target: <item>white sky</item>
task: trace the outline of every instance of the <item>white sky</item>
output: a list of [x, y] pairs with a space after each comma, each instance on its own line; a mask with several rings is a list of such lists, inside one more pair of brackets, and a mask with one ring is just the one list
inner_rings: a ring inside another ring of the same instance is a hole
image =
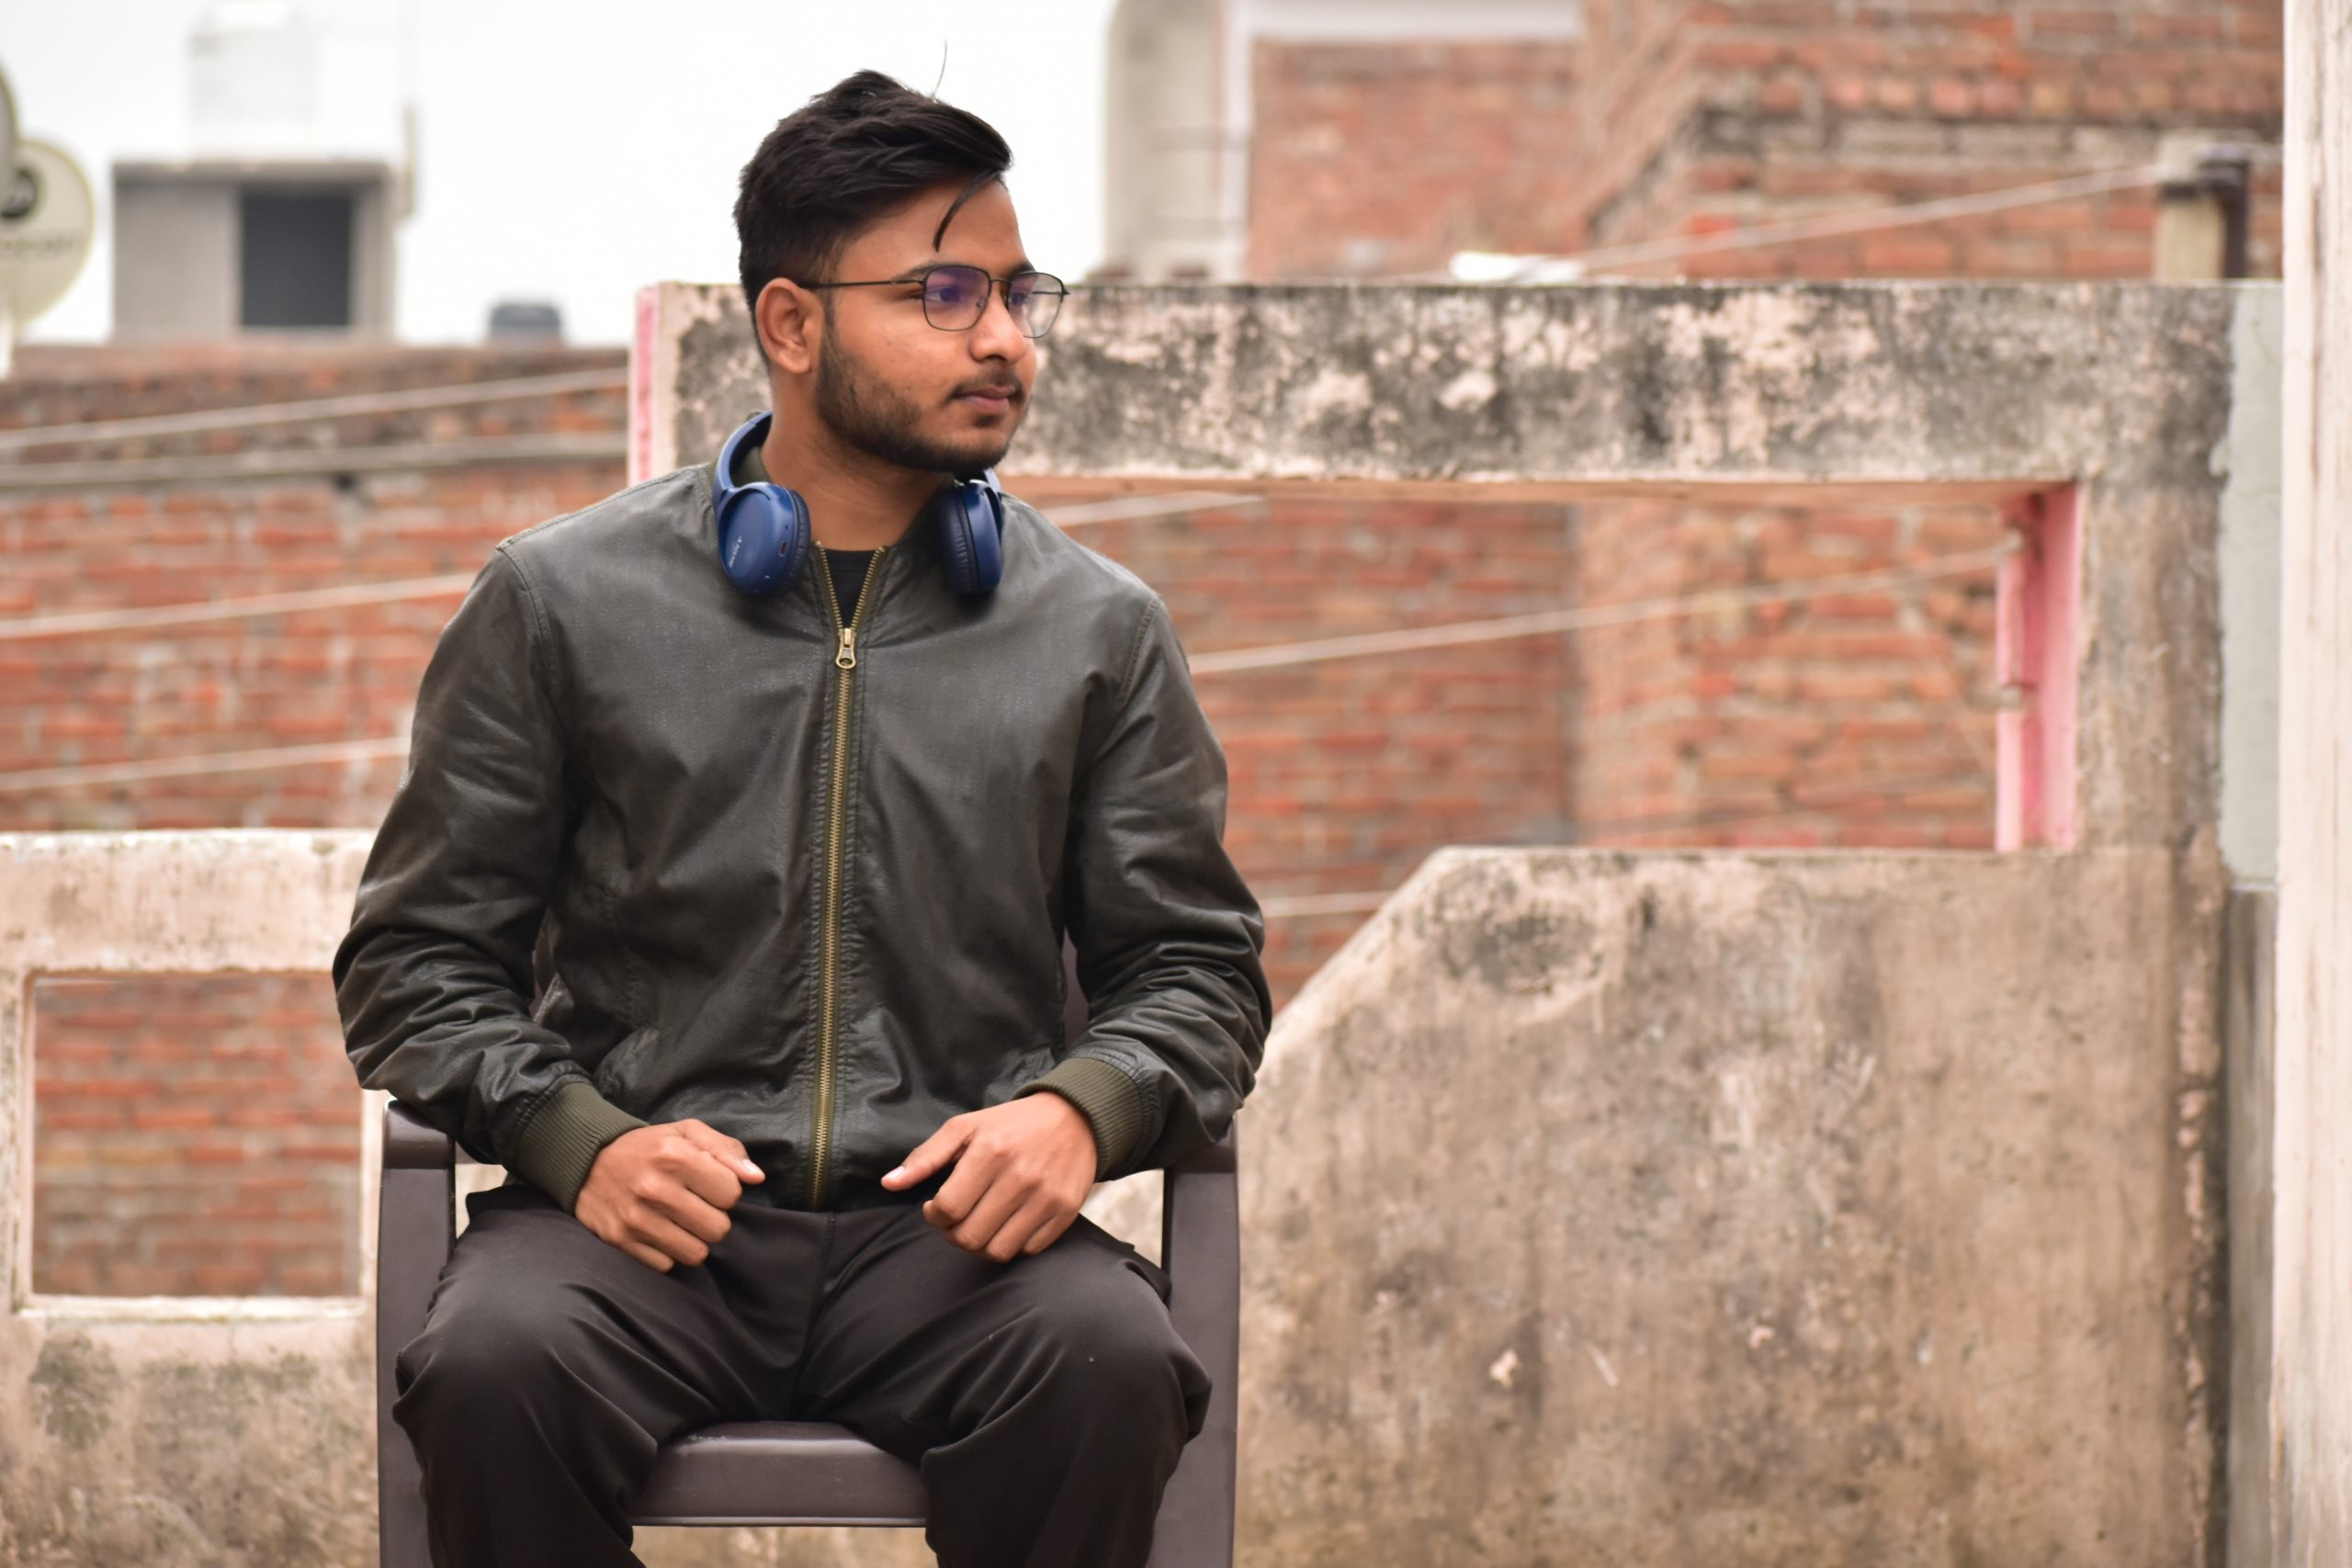
[[[731, 279], [737, 272], [731, 210], [738, 172], [773, 122], [853, 70], [871, 65], [927, 91], [946, 66], [939, 95], [989, 118], [1013, 147], [1011, 185], [1028, 251], [1041, 266], [1077, 278], [1098, 262], [1102, 249], [1103, 54], [1112, 0], [305, 0], [331, 39], [320, 119], [335, 121], [321, 152], [392, 152], [403, 73], [414, 74], [420, 133], [417, 209], [398, 235], [397, 332], [411, 342], [477, 342], [498, 298], [552, 299], [572, 343], [625, 342], [635, 288], [658, 278]], [[15, 90], [21, 134], [59, 144], [83, 165], [99, 197], [99, 229], [89, 264], [62, 303], [23, 334], [27, 342], [103, 340], [111, 321], [110, 164], [190, 156], [188, 38], [209, 0], [0, 0], [0, 62]]]

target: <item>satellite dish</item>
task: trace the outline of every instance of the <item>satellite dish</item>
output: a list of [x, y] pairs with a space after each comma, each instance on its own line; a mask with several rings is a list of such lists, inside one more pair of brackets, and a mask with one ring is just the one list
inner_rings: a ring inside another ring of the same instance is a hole
[[95, 228], [95, 207], [91, 186], [74, 162], [60, 149], [38, 140], [19, 139], [5, 184], [0, 184], [0, 312], [19, 327], [44, 313], [62, 299], [87, 260]]
[[16, 164], [17, 125], [13, 96], [5, 72], [0, 72], [0, 170], [13, 170]]

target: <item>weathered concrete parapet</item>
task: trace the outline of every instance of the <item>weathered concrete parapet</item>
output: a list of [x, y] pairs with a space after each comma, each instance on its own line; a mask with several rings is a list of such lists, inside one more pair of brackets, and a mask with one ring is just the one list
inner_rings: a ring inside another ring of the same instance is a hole
[[[1079, 289], [1047, 340], [1036, 401], [1007, 468], [1009, 483], [1044, 500], [1071, 482], [1196, 487], [1288, 483], [1328, 491], [1570, 498], [1642, 492], [1734, 501], [1904, 495], [2009, 499], [2072, 484], [2081, 486], [2081, 601], [2072, 626], [2075, 738], [2073, 817], [2086, 844], [2179, 843], [2213, 829], [2221, 690], [2215, 544], [2238, 315], [2275, 286], [1879, 284], [1744, 286], [1105, 285]], [[644, 292], [633, 363], [633, 463], [640, 473], [706, 459], [768, 392], [737, 288], [669, 283]]]
[[[1567, 489], [1952, 484], [2010, 491], [2102, 475], [2134, 458], [2188, 472], [2204, 464], [2221, 431], [2234, 289], [2223, 287], [1922, 283], [1752, 285], [1092, 285], [1076, 290], [1046, 340], [1037, 398], [1009, 467], [1025, 475], [1216, 481], [1429, 482]], [[767, 406], [767, 388], [739, 291], [733, 286], [667, 284], [650, 291], [638, 349], [651, 424], [644, 460], [657, 470], [706, 457], [744, 414]]]
[[1244, 1539], [1253, 1563], [1296, 1568], [1439, 1562], [1683, 1564], [2199, 1563], [2211, 1528], [2220, 1373], [2211, 1172], [2213, 921], [2160, 850], [2038, 855], [1617, 855], [1565, 850], [1453, 849], [1433, 855], [1284, 1010], [1245, 1120]]
[[375, 1561], [372, 1379], [373, 1203], [359, 1298], [243, 1300], [39, 1297], [31, 1293], [31, 982], [43, 973], [324, 972], [348, 919], [368, 838], [351, 832], [197, 832], [0, 837], [0, 1562], [111, 1568], [125, 1564], [365, 1564]]

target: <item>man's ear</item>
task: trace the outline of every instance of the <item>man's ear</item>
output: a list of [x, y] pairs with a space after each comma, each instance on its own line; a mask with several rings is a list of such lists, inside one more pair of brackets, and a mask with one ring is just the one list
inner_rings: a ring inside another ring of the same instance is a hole
[[807, 373], [813, 366], [822, 328], [822, 310], [816, 294], [779, 276], [763, 285], [753, 306], [754, 321], [760, 341], [771, 367], [793, 374]]

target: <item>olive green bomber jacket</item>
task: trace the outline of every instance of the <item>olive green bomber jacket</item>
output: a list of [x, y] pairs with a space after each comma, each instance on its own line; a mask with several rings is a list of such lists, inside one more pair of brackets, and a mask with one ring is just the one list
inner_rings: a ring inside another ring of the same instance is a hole
[[[1039, 1090], [1064, 1094], [1089, 1118], [1102, 1179], [1166, 1164], [1219, 1137], [1254, 1080], [1270, 1014], [1261, 911], [1222, 846], [1227, 776], [1162, 601], [1145, 582], [1006, 497], [1003, 580], [991, 595], [963, 600], [945, 584], [927, 525], [874, 556], [858, 604], [837, 607], [821, 560], [772, 599], [749, 598], [718, 564], [707, 467], [652, 479], [502, 543], [443, 633], [420, 688], [408, 766], [374, 842], [332, 972], [350, 1055], [363, 1085], [391, 1091], [481, 1159], [505, 1165], [570, 1207], [603, 1145], [635, 1125], [697, 1117], [740, 1138], [768, 1176], [746, 1199], [814, 1210], [898, 1201], [877, 1180], [950, 1115]], [[1065, 929], [1091, 1010], [1083, 1036], [1065, 1039]]]

